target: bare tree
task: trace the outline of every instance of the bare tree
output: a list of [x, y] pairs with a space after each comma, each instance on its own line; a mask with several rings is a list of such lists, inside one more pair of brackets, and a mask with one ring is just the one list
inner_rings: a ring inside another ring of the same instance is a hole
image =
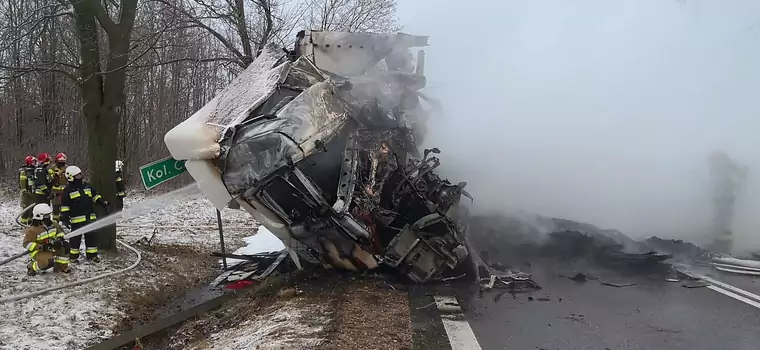
[[284, 33], [289, 34], [302, 19], [305, 12], [302, 7], [287, 9], [277, 0], [227, 0], [223, 1], [207, 0], [189, 0], [184, 3], [180, 3], [173, 0], [154, 0], [177, 10], [187, 22], [189, 27], [200, 28], [204, 30], [220, 43], [229, 56], [229, 60], [243, 69], [250, 64], [266, 43], [277, 40], [282, 41]]
[[308, 23], [311, 28], [317, 30], [359, 32], [384, 32], [395, 31], [399, 29], [396, 23], [395, 14], [397, 10], [397, 0], [305, 0], [309, 11]]

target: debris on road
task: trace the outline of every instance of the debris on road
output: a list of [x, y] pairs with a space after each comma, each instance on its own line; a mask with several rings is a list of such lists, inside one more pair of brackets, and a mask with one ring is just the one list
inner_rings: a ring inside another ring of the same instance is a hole
[[608, 282], [600, 280], [599, 281], [601, 285], [616, 287], [619, 288], [634, 286], [638, 285], [636, 284], [638, 283], [620, 283]]
[[522, 272], [514, 273], [509, 271], [501, 273], [491, 270], [489, 272], [489, 277], [480, 279], [481, 286], [481, 290], [502, 289], [509, 289], [509, 291], [515, 293], [533, 291], [541, 289], [541, 288], [536, 282], [531, 279], [531, 275]]
[[683, 287], [688, 288], [698, 288], [705, 287], [710, 285], [710, 283], [704, 281], [698, 280], [700, 281], [688, 281], [682, 284]]

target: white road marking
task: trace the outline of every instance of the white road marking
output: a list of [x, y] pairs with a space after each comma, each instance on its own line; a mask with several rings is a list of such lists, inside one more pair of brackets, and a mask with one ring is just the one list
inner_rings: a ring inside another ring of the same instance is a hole
[[760, 303], [757, 302], [749, 299], [745, 297], [734, 293], [716, 286], [715, 285], [711, 285], [706, 287], [717, 292], [725, 295], [760, 309]]
[[481, 346], [478, 342], [455, 297], [443, 296], [434, 296], [436, 305], [441, 315], [442, 322], [446, 331], [452, 350], [480, 350]]
[[760, 303], [760, 296], [750, 292], [728, 284], [714, 279], [706, 276], [700, 277], [705, 281], [706, 281], [712, 284], [721, 288], [755, 301]]

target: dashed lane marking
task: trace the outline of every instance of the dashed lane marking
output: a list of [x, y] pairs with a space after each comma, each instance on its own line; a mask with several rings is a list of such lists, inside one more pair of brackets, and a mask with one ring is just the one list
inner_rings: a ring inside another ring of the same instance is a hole
[[463, 313], [458, 301], [455, 297], [445, 296], [436, 296], [434, 298], [435, 302], [441, 316], [442, 321], [450, 343], [452, 350], [480, 350], [481, 348], [470, 326]]

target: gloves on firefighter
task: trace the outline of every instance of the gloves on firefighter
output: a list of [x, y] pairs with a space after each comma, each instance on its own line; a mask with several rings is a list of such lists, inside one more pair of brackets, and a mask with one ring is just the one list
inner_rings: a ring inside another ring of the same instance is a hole
[[59, 225], [65, 226], [66, 228], [71, 229], [71, 225], [69, 221], [67, 220], [63, 220], [59, 222]]

